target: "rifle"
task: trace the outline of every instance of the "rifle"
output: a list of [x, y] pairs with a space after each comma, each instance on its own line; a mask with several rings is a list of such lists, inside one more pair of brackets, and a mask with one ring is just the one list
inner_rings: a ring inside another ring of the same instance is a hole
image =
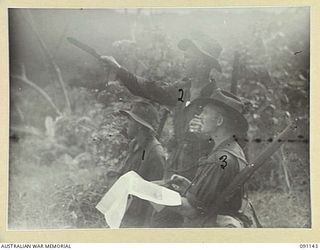
[[268, 159], [279, 149], [281, 145], [289, 139], [292, 134], [298, 127], [298, 123], [302, 119], [296, 118], [277, 136], [275, 140], [267, 146], [265, 150], [258, 155], [253, 161], [253, 162], [239, 172], [236, 176], [223, 192], [219, 195], [217, 201], [214, 205], [213, 209], [211, 209], [209, 214], [206, 216], [202, 222], [203, 226], [207, 220], [212, 217], [216, 217], [219, 210], [225, 202], [229, 201], [237, 190], [243, 186], [256, 171], [262, 167], [264, 162]]

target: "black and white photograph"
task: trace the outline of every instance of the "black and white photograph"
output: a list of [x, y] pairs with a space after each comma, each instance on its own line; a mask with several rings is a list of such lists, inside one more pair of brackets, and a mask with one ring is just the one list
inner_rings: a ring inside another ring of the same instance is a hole
[[154, 8], [8, 8], [9, 55], [10, 123], [7, 217], [7, 229], [15, 230], [158, 228], [312, 228], [310, 185], [309, 139], [310, 87], [310, 7], [282, 7]]

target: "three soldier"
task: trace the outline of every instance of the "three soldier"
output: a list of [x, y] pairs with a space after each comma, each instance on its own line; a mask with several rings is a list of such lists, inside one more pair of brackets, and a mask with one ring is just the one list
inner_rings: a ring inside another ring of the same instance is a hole
[[[179, 227], [183, 226], [194, 227], [247, 227], [253, 222], [241, 212], [244, 194], [243, 187], [239, 188], [231, 201], [226, 203], [213, 214], [209, 213], [214, 209], [216, 199], [222, 191], [247, 164], [244, 153], [235, 139], [245, 135], [248, 129], [248, 123], [241, 113], [243, 106], [240, 100], [232, 94], [217, 88], [214, 79], [210, 81], [210, 73], [213, 68], [221, 73], [221, 68], [217, 59], [222, 49], [214, 40], [206, 39], [198, 40], [184, 39], [179, 42], [178, 46], [184, 53], [186, 61], [185, 66], [187, 79], [170, 85], [163, 82], [150, 81], [134, 75], [117, 63], [113, 57], [105, 56], [101, 58], [109, 69], [113, 70], [118, 78], [133, 94], [169, 107], [173, 110], [174, 132], [173, 147], [167, 163], [169, 172], [165, 177], [172, 177], [167, 186], [179, 192], [182, 198], [182, 205], [174, 208], [168, 207], [158, 213], [153, 213], [149, 227]], [[147, 180], [162, 179], [161, 172], [165, 168], [160, 151], [155, 152], [154, 158], [158, 160], [147, 165], [144, 161], [137, 165], [134, 152], [130, 152], [119, 174], [134, 170]], [[155, 127], [149, 122], [150, 126], [146, 126], [143, 115], [139, 115], [141, 119], [134, 118], [134, 107], [131, 113], [127, 112], [129, 116], [150, 132], [155, 132]], [[185, 93], [184, 100], [179, 99], [181, 89]], [[161, 149], [154, 136], [152, 140]], [[155, 176], [146, 173], [160, 173]], [[128, 132], [134, 134], [129, 127]], [[140, 144], [140, 152], [144, 149]], [[140, 141], [136, 137], [134, 141]]]

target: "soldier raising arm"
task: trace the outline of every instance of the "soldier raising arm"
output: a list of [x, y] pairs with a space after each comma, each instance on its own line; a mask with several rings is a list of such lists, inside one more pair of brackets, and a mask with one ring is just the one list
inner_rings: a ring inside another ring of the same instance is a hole
[[[221, 68], [217, 59], [222, 49], [213, 38], [205, 41], [184, 39], [178, 43], [178, 46], [184, 53], [185, 62], [184, 63], [186, 76], [188, 80], [169, 85], [169, 84], [159, 81], [151, 81], [134, 75], [119, 65], [113, 57], [103, 56], [102, 59], [105, 63], [107, 67], [112, 69], [127, 88], [135, 95], [143, 97], [161, 104], [171, 106], [173, 110], [173, 117], [174, 137], [171, 141], [168, 150], [170, 153], [168, 161], [168, 168], [170, 172], [180, 173], [189, 178], [193, 178], [195, 170], [194, 166], [200, 157], [207, 153], [211, 145], [206, 141], [188, 141], [186, 134], [188, 127], [188, 123], [193, 116], [192, 109], [186, 107], [189, 100], [193, 100], [199, 96], [208, 96], [216, 88], [214, 82], [209, 82], [210, 72], [214, 69], [221, 72]], [[179, 101], [181, 94], [180, 90], [184, 92], [183, 101]]]
[[[164, 82], [158, 81], [153, 81], [134, 75], [123, 67], [111, 56], [102, 56], [101, 58], [107, 67], [112, 69], [116, 74], [117, 78], [125, 85], [132, 94], [151, 100], [163, 105], [174, 106], [176, 105], [180, 96], [179, 89], [183, 89], [185, 93], [185, 98], [187, 102], [189, 93], [192, 84], [194, 88], [200, 88], [206, 86], [209, 81], [209, 75], [212, 68], [214, 68], [221, 73], [221, 68], [216, 58], [218, 57], [222, 49], [214, 40], [214, 46], [212, 41], [201, 44], [192, 40], [184, 39], [179, 42], [178, 47], [184, 52], [186, 77], [184, 80], [170, 85]], [[202, 49], [204, 47], [207, 49]]]

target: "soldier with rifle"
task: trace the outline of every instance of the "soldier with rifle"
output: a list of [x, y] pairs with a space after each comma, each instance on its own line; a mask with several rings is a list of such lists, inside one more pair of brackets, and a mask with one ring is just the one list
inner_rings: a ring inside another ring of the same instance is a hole
[[[237, 142], [234, 136], [239, 131], [245, 133], [248, 129], [248, 124], [242, 113], [243, 106], [240, 99], [228, 92], [217, 89], [210, 97], [206, 98], [201, 97], [194, 100], [190, 107], [195, 106], [199, 107], [200, 113], [193, 118], [190, 122], [190, 130], [195, 131], [204, 139], [213, 139], [214, 146], [212, 150], [208, 155], [200, 159], [196, 167], [197, 171], [194, 177], [190, 180], [180, 175], [174, 175], [166, 185], [179, 192], [182, 198], [182, 205], [177, 207], [168, 207], [165, 209], [174, 211], [182, 215], [184, 219], [183, 227], [249, 227], [254, 223], [251, 219], [241, 211], [242, 205], [247, 205], [244, 201], [244, 190], [243, 186], [239, 187], [230, 200], [226, 202], [218, 209], [216, 214], [208, 216], [217, 204], [217, 198], [241, 170], [248, 166], [243, 150]], [[206, 225], [202, 225], [203, 221], [205, 221]]]
[[301, 118], [295, 118], [249, 165], [246, 161], [243, 151], [237, 141], [243, 139], [234, 137], [236, 129], [245, 132], [248, 128], [248, 123], [241, 113], [243, 106], [240, 100], [232, 94], [218, 89], [210, 98], [199, 98], [194, 101], [192, 105], [196, 105], [201, 107], [202, 111], [200, 115], [196, 115], [190, 122], [190, 129], [198, 131], [203, 137], [210, 137], [214, 138], [215, 144], [213, 150], [208, 156], [199, 160], [197, 173], [193, 179], [189, 180], [182, 176], [176, 175], [172, 176], [170, 180], [165, 184], [180, 193], [182, 202], [181, 206], [173, 207], [167, 207], [167, 209], [173, 210], [184, 216], [184, 227], [262, 227], [258, 219], [250, 201], [248, 200], [244, 191], [244, 185], [255, 172], [262, 167], [267, 160], [292, 136], [302, 120]]
[[[192, 104], [201, 107], [201, 112], [190, 121], [190, 130], [197, 131], [203, 137], [213, 137], [216, 142], [212, 151], [207, 157], [203, 157], [197, 164], [198, 171], [193, 179], [189, 180], [183, 176], [173, 175], [169, 180], [155, 181], [149, 184], [131, 174], [130, 178], [135, 179], [134, 195], [159, 204], [166, 204], [165, 208], [156, 209], [161, 213], [166, 209], [182, 215], [184, 222], [181, 226], [190, 227], [249, 227], [262, 227], [257, 218], [251, 204], [243, 195], [244, 185], [255, 172], [262, 167], [268, 167], [264, 163], [287, 141], [294, 135], [294, 131], [299, 127], [301, 118], [294, 119], [251, 163], [247, 164], [242, 150], [237, 141], [243, 139], [233, 137], [234, 130], [246, 130], [249, 126], [241, 113], [242, 105], [238, 98], [227, 92], [218, 90], [209, 98], [199, 98]], [[97, 205], [97, 209], [105, 215], [108, 224], [116, 229], [121, 222], [117, 212], [111, 209], [113, 204], [120, 204], [126, 192], [131, 193], [130, 184], [119, 199], [115, 194], [115, 189], [112, 194], [107, 193]], [[180, 196], [173, 199], [173, 194], [154, 184], [165, 186], [179, 192]], [[149, 188], [153, 191], [140, 191]], [[117, 188], [123, 188], [123, 182]], [[251, 212], [252, 216], [246, 212]]]
[[[241, 101], [231, 93], [217, 89], [209, 98], [196, 98], [189, 108], [197, 105], [199, 112], [190, 122], [189, 126], [191, 131], [197, 132], [199, 137], [207, 138], [212, 138], [214, 142], [213, 150], [206, 156], [201, 158], [196, 165], [197, 172], [192, 179], [188, 179], [180, 175], [174, 175], [168, 180], [154, 182], [150, 188], [152, 192], [146, 192], [147, 196], [155, 198], [146, 198], [142, 191], [134, 193], [139, 197], [144, 197], [150, 201], [159, 199], [160, 203], [167, 198], [165, 197], [159, 198], [157, 192], [163, 193], [162, 189], [157, 189], [156, 184], [161, 185], [176, 191], [180, 194], [179, 198], [180, 202], [175, 202], [175, 206], [169, 203], [165, 203], [165, 207], [156, 210], [151, 219], [150, 227], [163, 227], [167, 219], [173, 220], [178, 213], [183, 219], [183, 223], [175, 227], [249, 227], [254, 226], [255, 221], [249, 217], [254, 217], [254, 213], [250, 214], [250, 204], [244, 196], [244, 183], [257, 168], [247, 162], [242, 149], [237, 142], [240, 138], [235, 138], [234, 134], [238, 131], [246, 132], [248, 128], [248, 124], [242, 113], [243, 106]], [[113, 213], [109, 208], [112, 204], [118, 204], [124, 197], [117, 197], [113, 189], [110, 195], [106, 194], [99, 204], [99, 210], [108, 217], [107, 224], [116, 225]], [[264, 160], [272, 155], [278, 147], [274, 145], [254, 161], [261, 167]], [[149, 184], [134, 182], [135, 184], [135, 190], [143, 190], [147, 188]], [[129, 188], [123, 193], [130, 192], [131, 188]]]

